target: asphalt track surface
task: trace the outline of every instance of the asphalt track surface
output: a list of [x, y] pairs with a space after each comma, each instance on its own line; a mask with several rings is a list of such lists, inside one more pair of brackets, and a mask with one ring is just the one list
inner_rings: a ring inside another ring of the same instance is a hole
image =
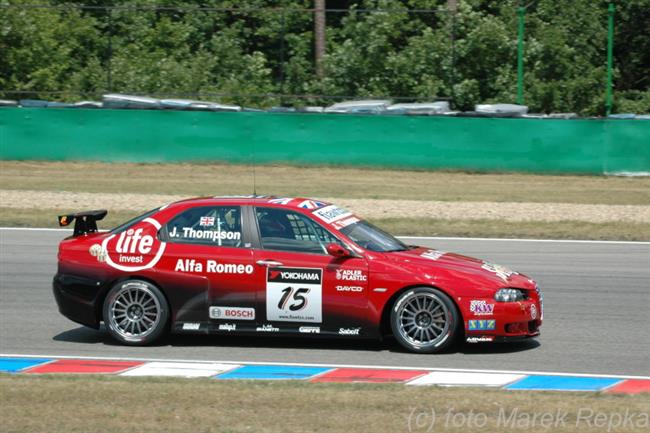
[[223, 336], [172, 336], [159, 345], [150, 347], [126, 347], [115, 344], [103, 329], [98, 331], [77, 325], [59, 314], [51, 290], [51, 280], [56, 268], [56, 250], [58, 241], [67, 235], [69, 231], [0, 230], [0, 353], [63, 356], [113, 357], [254, 362], [316, 363], [323, 364], [505, 370], [650, 376], [650, 243], [620, 243], [446, 239], [405, 239], [409, 242], [478, 257], [511, 267], [536, 279], [544, 291], [544, 324], [538, 339], [516, 344], [464, 344], [452, 352], [435, 355], [417, 355], [404, 352], [390, 339], [385, 341]]

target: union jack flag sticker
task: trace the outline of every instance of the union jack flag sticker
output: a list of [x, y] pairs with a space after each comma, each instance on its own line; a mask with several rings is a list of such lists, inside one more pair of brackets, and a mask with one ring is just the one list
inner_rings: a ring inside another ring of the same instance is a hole
[[306, 200], [297, 205], [299, 208], [308, 209], [316, 209], [325, 205], [325, 203], [318, 201], [310, 200]]
[[275, 204], [286, 205], [290, 203], [293, 199], [294, 198], [274, 198], [276, 199], [271, 199], [270, 198], [269, 203]]
[[215, 217], [204, 216], [200, 218], [200, 220], [199, 224], [202, 226], [214, 226], [215, 221]]

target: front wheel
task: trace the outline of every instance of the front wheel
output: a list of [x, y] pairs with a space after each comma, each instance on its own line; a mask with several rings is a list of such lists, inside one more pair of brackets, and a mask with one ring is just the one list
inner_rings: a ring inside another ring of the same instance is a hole
[[390, 318], [393, 335], [402, 346], [410, 351], [418, 353], [434, 353], [442, 351], [453, 343], [459, 333], [462, 319], [455, 305], [448, 296], [439, 290], [427, 287], [420, 287], [407, 290], [398, 297], [392, 309]]
[[104, 323], [110, 335], [121, 343], [129, 345], [147, 345], [157, 340], [165, 333], [169, 315], [169, 308], [166, 300], [161, 291], [151, 283], [141, 280], [128, 280], [117, 283], [108, 293], [104, 303], [103, 312]]

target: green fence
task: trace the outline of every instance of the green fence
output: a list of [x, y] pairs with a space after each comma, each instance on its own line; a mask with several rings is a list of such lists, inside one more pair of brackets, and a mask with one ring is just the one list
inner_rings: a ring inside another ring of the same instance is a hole
[[546, 173], [583, 173], [650, 172], [650, 121], [629, 120], [563, 120], [385, 116], [367, 116], [320, 114], [229, 113], [157, 111], [0, 108], [0, 158], [7, 160], [78, 160], [148, 162], [228, 161], [233, 162], [357, 165], [407, 168], [491, 171], [516, 171]]

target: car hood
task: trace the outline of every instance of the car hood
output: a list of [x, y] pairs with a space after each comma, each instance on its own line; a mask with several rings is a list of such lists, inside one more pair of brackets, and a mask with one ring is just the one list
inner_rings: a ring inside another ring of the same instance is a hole
[[396, 266], [419, 274], [434, 280], [441, 275], [461, 276], [464, 278], [468, 278], [486, 288], [514, 287], [528, 289], [534, 289], [535, 283], [526, 276], [502, 266], [482, 260], [458, 254], [428, 248], [418, 247], [409, 250], [385, 253], [386, 260]]

